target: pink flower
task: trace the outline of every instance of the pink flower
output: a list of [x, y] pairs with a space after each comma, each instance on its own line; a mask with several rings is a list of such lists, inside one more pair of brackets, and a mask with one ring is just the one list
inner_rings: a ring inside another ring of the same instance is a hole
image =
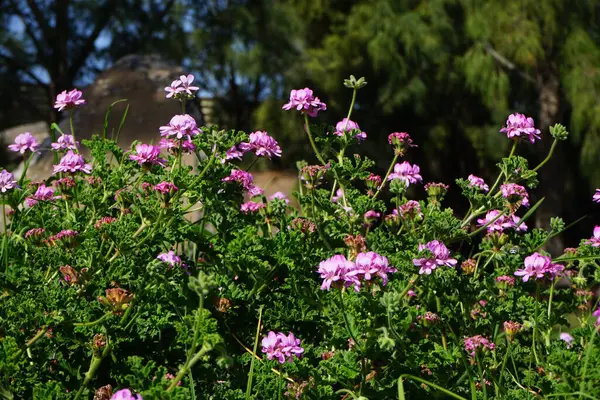
[[540, 139], [540, 130], [535, 128], [533, 119], [522, 114], [514, 113], [509, 116], [506, 122], [506, 126], [499, 131], [507, 134], [508, 139], [528, 139], [532, 143], [534, 143], [536, 139]]
[[50, 201], [55, 200], [61, 198], [58, 196], [54, 196], [55, 189], [45, 186], [45, 184], [41, 184], [37, 189], [34, 195], [25, 199], [25, 203], [28, 207], [32, 207], [40, 201]]
[[175, 254], [174, 250], [170, 250], [170, 251], [166, 253], [162, 253], [157, 256], [157, 259], [169, 265], [169, 269], [177, 265], [181, 265], [181, 258]]
[[262, 352], [266, 354], [269, 360], [277, 359], [282, 364], [286, 362], [292, 362], [294, 356], [299, 357], [303, 354], [304, 350], [300, 345], [300, 340], [295, 337], [291, 332], [287, 336], [282, 333], [277, 333], [270, 331], [267, 336], [262, 339]]
[[600, 247], [600, 226], [596, 225], [594, 228], [593, 233], [593, 237], [583, 243], [593, 246], [591, 247]]
[[250, 173], [237, 169], [235, 169], [230, 172], [230, 176], [222, 179], [223, 182], [234, 182], [238, 183], [253, 196], [262, 194], [262, 190], [253, 184], [253, 177]]
[[596, 189], [596, 191], [594, 195], [593, 196], [593, 201], [599, 203], [600, 203], [600, 189]]
[[167, 93], [166, 97], [169, 98], [175, 97], [178, 98], [181, 94], [185, 94], [189, 96], [192, 96], [194, 92], [199, 90], [199, 87], [191, 85], [194, 80], [194, 76], [190, 74], [188, 75], [181, 75], [179, 79], [172, 82], [170, 86], [164, 88]]
[[[335, 255], [330, 258], [321, 262], [319, 265], [317, 272], [323, 280], [321, 287], [321, 290], [330, 290], [331, 284], [340, 280], [344, 280], [347, 274], [355, 269], [355, 264], [348, 260], [342, 255]], [[347, 281], [355, 281], [352, 278]], [[360, 283], [358, 287], [360, 290]]]
[[367, 134], [364, 132], [362, 132], [358, 124], [355, 122], [346, 118], [343, 119], [336, 124], [336, 131], [333, 133], [336, 135], [342, 137], [347, 133], [351, 132], [355, 130], [360, 132], [354, 136], [359, 142], [367, 138]]
[[343, 198], [344, 194], [344, 190], [340, 188], [339, 190], [338, 188], [335, 194], [331, 199], [331, 200], [333, 203], [337, 203], [339, 200]]
[[423, 215], [421, 211], [420, 205], [417, 201], [413, 200], [409, 200], [404, 204], [399, 207], [399, 210], [395, 209], [392, 212], [404, 219], [409, 219], [407, 218], [413, 219], [417, 217], [422, 217]]
[[372, 222], [378, 219], [381, 215], [382, 214], [374, 210], [368, 210], [363, 216], [366, 221], [371, 222]]
[[161, 136], [168, 137], [173, 137], [177, 139], [185, 139], [190, 140], [191, 137], [199, 134], [200, 130], [197, 126], [196, 122], [194, 118], [188, 114], [184, 114], [182, 115], [176, 115], [172, 117], [168, 125], [162, 126], [159, 128]]
[[160, 158], [160, 147], [147, 144], [137, 144], [136, 147], [136, 154], [130, 154], [129, 158], [132, 160], [137, 162], [140, 166], [145, 165], [149, 166], [152, 165], [159, 165], [164, 167], [166, 160]]
[[170, 194], [175, 192], [179, 190], [177, 186], [176, 187], [173, 183], [166, 181], [164, 181], [157, 184], [154, 186], [154, 190], [163, 194]]
[[226, 151], [226, 155], [222, 162], [223, 163], [229, 160], [235, 159], [242, 160], [244, 153], [245, 152], [240, 151], [237, 146], [233, 146], [228, 150]]
[[91, 173], [91, 164], [86, 164], [84, 158], [79, 154], [75, 154], [72, 150], [68, 150], [68, 152], [63, 156], [58, 165], [54, 165], [54, 174], [62, 172], [67, 172], [74, 173], [80, 171], [89, 174]]
[[482, 178], [475, 176], [471, 174], [471, 175], [468, 176], [469, 186], [478, 188], [484, 192], [488, 192], [489, 191], [489, 187]]
[[402, 156], [409, 147], [419, 147], [413, 143], [413, 141], [410, 136], [407, 132], [392, 132], [388, 137], [388, 143], [394, 147], [396, 154]]
[[463, 342], [465, 350], [471, 357], [475, 358], [477, 352], [487, 350], [493, 351], [495, 348], [495, 344], [490, 341], [486, 337], [479, 335], [474, 336], [465, 338]]
[[276, 200], [281, 200], [285, 202], [285, 204], [289, 204], [289, 200], [285, 194], [281, 192], [276, 192], [267, 199], [270, 201]]
[[101, 218], [94, 224], [94, 228], [99, 229], [106, 225], [112, 224], [113, 223], [117, 221], [117, 219], [113, 217], [107, 216]]
[[29, 131], [24, 133], [20, 134], [15, 138], [14, 144], [9, 145], [8, 147], [11, 151], [16, 152], [20, 152], [18, 153], [24, 154], [29, 151], [33, 153], [39, 148], [39, 144], [33, 135]]
[[57, 140], [57, 142], [51, 144], [51, 148], [56, 151], [67, 150], [76, 150], [79, 145], [79, 142], [75, 142], [73, 136], [71, 135], [61, 135]]
[[252, 213], [256, 212], [263, 208], [265, 208], [265, 204], [263, 203], [259, 203], [251, 201], [248, 201], [248, 202], [241, 204], [240, 209], [241, 212], [245, 214]]
[[522, 186], [514, 183], [510, 183], [501, 185], [502, 196], [506, 199], [512, 204], [514, 204], [518, 206], [522, 205], [528, 208], [529, 204], [529, 200], [527, 190]]
[[75, 108], [86, 103], [84, 99], [82, 99], [82, 92], [76, 89], [72, 89], [71, 91], [67, 92], [66, 90], [57, 95], [54, 107], [61, 111]]
[[185, 139], [183, 140], [177, 140], [162, 138], [159, 143], [159, 147], [168, 151], [173, 154], [177, 154], [181, 148], [183, 153], [193, 153], [196, 149], [196, 145], [190, 140]]
[[5, 193], [9, 190], [13, 189], [18, 187], [17, 182], [15, 179], [13, 174], [3, 169], [0, 173], [0, 192]]
[[122, 389], [113, 394], [110, 400], [143, 400], [142, 396], [139, 393], [134, 395], [130, 389]]
[[395, 164], [394, 168], [394, 172], [388, 176], [388, 180], [400, 179], [407, 187], [418, 182], [422, 182], [422, 178], [420, 174], [420, 168], [416, 165], [412, 165], [406, 161], [404, 162]]
[[25, 239], [30, 239], [28, 238], [33, 237], [35, 238], [43, 236], [45, 232], [45, 229], [43, 228], [34, 228], [29, 230], [24, 234]]
[[326, 104], [320, 101], [319, 97], [314, 97], [312, 89], [307, 88], [303, 88], [305, 89], [291, 90], [289, 102], [282, 106], [282, 109], [287, 110], [294, 108], [297, 110], [307, 114], [311, 117], [316, 117], [318, 112], [326, 110]]
[[433, 240], [424, 245], [419, 245], [419, 251], [425, 250], [429, 253], [429, 257], [413, 259], [413, 264], [420, 267], [419, 274], [426, 274], [428, 275], [439, 266], [443, 266], [453, 267], [457, 264], [457, 260], [453, 258], [450, 258], [450, 253], [446, 246], [441, 242], [437, 240]]
[[250, 133], [249, 138], [249, 143], [239, 143], [238, 149], [245, 153], [245, 152], [252, 151], [258, 156], [265, 156], [269, 158], [274, 157], [281, 157], [281, 149], [275, 139], [268, 135], [268, 133], [264, 131], [258, 131]]
[[262, 195], [264, 193], [263, 189], [257, 186], [253, 185], [251, 185], [248, 190], [248, 193], [250, 197], [254, 197]]
[[388, 282], [388, 278], [387, 274], [397, 272], [396, 269], [388, 265], [388, 259], [384, 256], [383, 256], [371, 251], [364, 253], [359, 253], [356, 258], [354, 271], [350, 274], [358, 275], [363, 279], [369, 281], [376, 276], [381, 278], [383, 286], [386, 286]]
[[515, 271], [514, 276], [522, 276], [523, 282], [527, 282], [531, 278], [535, 279], [535, 280], [544, 278], [547, 274], [547, 278], [553, 279], [561, 274], [564, 269], [564, 266], [557, 264], [553, 264], [551, 258], [536, 252], [525, 258], [524, 263], [525, 268]]
[[560, 340], [561, 340], [567, 343], [567, 348], [571, 348], [573, 343], [574, 339], [571, 335], [565, 332], [561, 332], [559, 336]]

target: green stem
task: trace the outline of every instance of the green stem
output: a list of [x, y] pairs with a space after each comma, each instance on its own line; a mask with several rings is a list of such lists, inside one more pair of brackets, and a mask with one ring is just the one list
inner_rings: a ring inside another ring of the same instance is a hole
[[373, 199], [376, 199], [379, 194], [386, 183], [388, 178], [396, 163], [399, 156], [398, 154], [395, 154], [393, 159], [387, 171], [385, 176], [382, 181], [376, 193], [374, 194]]
[[7, 238], [8, 236], [6, 218], [6, 204], [4, 203], [2, 204], [3, 224], [3, 229], [2, 252], [2, 258], [5, 269], [5, 274], [8, 274], [8, 248]]
[[342, 313], [345, 324], [350, 336], [359, 348], [359, 350], [362, 346], [361, 345], [356, 338], [356, 337], [351, 328], [346, 312], [345, 305], [343, 299], [343, 297], [344, 289], [343, 289], [339, 291], [340, 295], [340, 301]]
[[[246, 395], [245, 396], [246, 400], [251, 400], [251, 395], [253, 379], [254, 367], [255, 361], [255, 357], [252, 357], [250, 366], [250, 370], [248, 380], [246, 391]], [[259, 315], [254, 344], [253, 350], [253, 354], [256, 354], [258, 346], [259, 338], [260, 334], [263, 306], [261, 305], [259, 309]]]
[[75, 397], [75, 400], [79, 399], [85, 389], [89, 383], [93, 378], [97, 370], [108, 353], [110, 347], [107, 343], [101, 355], [97, 356], [95, 354], [92, 358], [92, 361], [88, 370], [86, 374], [83, 382]]
[[593, 345], [595, 338], [599, 333], [595, 326], [592, 329], [592, 334], [588, 342], [586, 352], [585, 359], [582, 372], [582, 376], [580, 384], [580, 389], [579, 391], [583, 393], [585, 390], [585, 383], [587, 372], [589, 361], [593, 347]]
[[21, 176], [18, 183], [20, 187], [21, 186], [22, 186], [26, 176], [26, 174], [30, 165], [30, 163], [34, 155], [34, 153], [31, 153], [24, 163], [24, 168], [22, 172]]
[[78, 326], [85, 327], [94, 326], [99, 324], [107, 320], [112, 314], [112, 312], [109, 312], [104, 315], [100, 318], [94, 321], [87, 322], [73, 323], [73, 326]]
[[557, 139], [554, 139], [553, 143], [547, 156], [539, 165], [532, 170], [532, 172], [536, 172], [538, 170], [549, 161], [552, 156], [558, 141]]
[[26, 349], [27, 349], [37, 342], [40, 338], [42, 338], [49, 328], [48, 326], [43, 326], [40, 330], [36, 335], [25, 344], [24, 349], [20, 349], [16, 353], [15, 352], [11, 358], [12, 361], [16, 360], [23, 352], [25, 348]]
[[283, 388], [282, 387], [282, 381], [281, 374], [282, 373], [278, 374], [277, 391], [278, 392], [277, 397], [278, 400], [281, 400], [281, 396]]
[[188, 371], [204, 356], [212, 349], [209, 345], [204, 344], [197, 354], [183, 366], [175, 378], [171, 382], [170, 386], [168, 387], [167, 392], [172, 392], [177, 385]]
[[[504, 174], [502, 171], [501, 172], [490, 190], [489, 189], [488, 196], [491, 195], [494, 190], [495, 190], [501, 179]], [[515, 140], [512, 147], [508, 158], [510, 158], [514, 155], [516, 148], [518, 144], [518, 140]]]
[[551, 313], [551, 309], [552, 305], [554, 288], [555, 284], [555, 283], [554, 279], [551, 284], [549, 298], [547, 312], [547, 316], [549, 321], [550, 321]]
[[479, 355], [476, 354], [476, 361], [481, 381], [480, 381], [482, 389], [483, 390], [484, 400], [487, 400], [488, 396], [487, 395], [487, 386], [485, 382], [485, 378], [483, 373], [483, 369], [481, 364]]
[[402, 374], [398, 379], [398, 400], [405, 400], [406, 397], [404, 393], [403, 380], [408, 379], [416, 381], [431, 387], [455, 399], [462, 400], [467, 400], [467, 399], [452, 392], [440, 386], [416, 376], [411, 375], [407, 374]]
[[499, 375], [499, 380], [498, 385], [500, 388], [502, 383], [503, 377], [503, 373], [509, 356], [511, 349], [511, 344], [507, 337], [507, 346], [506, 353], [503, 359], [502, 366]]
[[307, 135], [309, 139], [309, 140], [315, 154], [318, 159], [322, 164], [322, 165], [326, 165], [326, 163], [323, 158], [321, 154], [317, 148], [314, 141], [310, 130], [310, 126], [307, 114], [304, 114]]
[[413, 275], [410, 279], [407, 285], [404, 289], [400, 294], [400, 299], [404, 298], [410, 289], [416, 282], [419, 276], [419, 274], [413, 274]]

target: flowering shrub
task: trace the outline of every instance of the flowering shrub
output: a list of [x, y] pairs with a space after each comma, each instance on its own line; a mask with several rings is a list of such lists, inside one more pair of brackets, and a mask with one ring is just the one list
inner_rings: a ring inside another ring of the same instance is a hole
[[[0, 171], [3, 233], [0, 260], [0, 397], [47, 399], [298, 399], [487, 398], [600, 397], [599, 301], [592, 289], [600, 278], [600, 226], [576, 248], [552, 255], [543, 250], [546, 242], [568, 228], [560, 218], [552, 218], [549, 231], [525, 225], [538, 205], [529, 194], [538, 185], [537, 173], [550, 156], [534, 169], [517, 152], [519, 146], [535, 146], [537, 140], [552, 140], [535, 127], [533, 119], [514, 113], [501, 130], [513, 144], [509, 157], [501, 159], [497, 180], [491, 184], [472, 174], [453, 185], [423, 181], [420, 167], [404, 159], [417, 145], [407, 132], [392, 132], [387, 139], [395, 154], [385, 177], [372, 174], [373, 161], [349, 152], [368, 136], [349, 115], [334, 127], [310, 122], [326, 113], [326, 105], [307, 88], [293, 91], [284, 109], [293, 118], [300, 116], [319, 165], [299, 164], [299, 187], [295, 205], [281, 192], [267, 198], [238, 160], [247, 157], [278, 158], [284, 150], [268, 132], [219, 131], [216, 127], [198, 127], [190, 114], [177, 115], [157, 130], [161, 145], [133, 143], [129, 151], [122, 150], [105, 134], [81, 142], [92, 156], [86, 161], [72, 129], [54, 140], [54, 176], [41, 183]], [[190, 75], [182, 76], [165, 89], [167, 97], [184, 104], [197, 90]], [[450, 190], [461, 190], [470, 207], [463, 217], [444, 207], [444, 195]], [[61, 92], [55, 106], [70, 113], [86, 103], [79, 91]], [[39, 148], [34, 138], [24, 134], [9, 148], [24, 155], [26, 164]], [[344, 83], [353, 91], [353, 102], [366, 81], [352, 77]], [[556, 125], [549, 129], [555, 144], [567, 137], [566, 128]], [[183, 152], [197, 155], [196, 168], [182, 164]]]

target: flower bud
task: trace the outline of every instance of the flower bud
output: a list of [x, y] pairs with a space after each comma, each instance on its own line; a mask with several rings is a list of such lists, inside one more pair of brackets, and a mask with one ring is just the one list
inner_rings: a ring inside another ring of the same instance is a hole
[[388, 142], [394, 149], [395, 154], [399, 156], [403, 156], [409, 147], [417, 147], [413, 142], [409, 134], [405, 132], [392, 132], [388, 137]]
[[471, 275], [474, 273], [476, 266], [476, 260], [472, 259], [468, 259], [464, 261], [463, 261], [461, 265], [461, 268], [463, 272], [467, 275]]
[[551, 134], [556, 140], [560, 140], [562, 141], [567, 139], [569, 134], [565, 127], [562, 125], [557, 123], [549, 128]]
[[512, 321], [505, 321], [503, 325], [504, 326], [504, 330], [508, 341], [511, 342], [513, 341], [516, 334], [521, 330], [522, 326], [520, 323]]

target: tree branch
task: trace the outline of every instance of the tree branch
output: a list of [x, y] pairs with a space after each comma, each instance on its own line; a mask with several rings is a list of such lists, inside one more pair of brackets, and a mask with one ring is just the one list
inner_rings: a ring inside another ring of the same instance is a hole
[[0, 58], [4, 59], [10, 65], [17, 70], [21, 71], [27, 75], [35, 81], [35, 82], [44, 87], [47, 87], [48, 85], [42, 81], [37, 77], [30, 71], [28, 69], [29, 66], [27, 66], [19, 62], [13, 58], [1, 53], [0, 54]]
[[506, 68], [512, 71], [516, 71], [521, 77], [530, 82], [536, 83], [536, 80], [531, 76], [525, 72], [521, 70], [513, 63], [505, 57], [496, 51], [490, 44], [486, 44], [485, 49], [492, 57]]
[[84, 41], [78, 52], [74, 57], [69, 69], [69, 75], [73, 76], [82, 68], [90, 54], [93, 51], [96, 39], [104, 29], [110, 20], [117, 6], [118, 2], [117, 0], [107, 0], [104, 4], [95, 14], [97, 14], [96, 23], [92, 32]]
[[43, 38], [46, 44], [49, 45], [52, 38], [52, 30], [49, 24], [48, 24], [45, 16], [34, 0], [27, 0], [27, 3], [43, 35]]

